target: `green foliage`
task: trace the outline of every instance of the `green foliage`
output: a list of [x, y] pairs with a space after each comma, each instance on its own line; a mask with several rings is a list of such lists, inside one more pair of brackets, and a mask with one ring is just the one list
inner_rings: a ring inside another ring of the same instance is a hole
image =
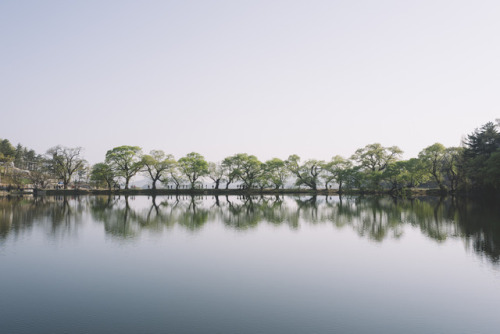
[[91, 172], [90, 179], [96, 182], [100, 185], [105, 185], [110, 191], [115, 183], [116, 174], [110, 165], [106, 163], [97, 163], [92, 167]]
[[129, 183], [131, 178], [135, 175], [142, 169], [143, 165], [141, 157], [141, 148], [137, 146], [120, 146], [107, 151], [105, 160], [106, 164], [110, 166], [117, 177], [121, 177], [125, 179], [125, 189], [129, 189]]
[[6, 139], [2, 139], [4, 140], [0, 140], [0, 162], [8, 162], [13, 161], [15, 156], [16, 150], [14, 146]]
[[246, 188], [252, 188], [260, 176], [262, 171], [261, 167], [262, 163], [258, 159], [256, 156], [252, 155], [242, 154], [237, 154], [239, 160], [240, 160], [239, 164], [240, 168], [239, 173], [239, 177], [243, 182]]
[[497, 191], [500, 190], [500, 148], [498, 150], [492, 153], [489, 158], [485, 161], [484, 166], [481, 171], [484, 176], [484, 181], [483, 181], [485, 185], [493, 188]]
[[353, 161], [357, 162], [359, 168], [356, 172], [356, 175], [361, 179], [357, 182], [360, 189], [364, 189], [377, 190], [381, 189], [384, 176], [383, 175], [384, 170], [391, 164], [396, 162], [402, 154], [403, 152], [398, 146], [384, 147], [379, 143], [375, 143], [367, 145], [363, 148], [358, 149], [351, 158]]
[[144, 167], [145, 174], [151, 178], [152, 184], [152, 189], [156, 189], [156, 183], [162, 178], [164, 174], [167, 174], [169, 170], [175, 167], [176, 163], [174, 157], [166, 154], [160, 150], [152, 150], [149, 155], [142, 155], [142, 164]]
[[500, 134], [495, 126], [492, 122], [488, 122], [480, 128], [475, 130], [472, 134], [467, 137], [463, 154], [464, 160], [461, 167], [461, 171], [464, 175], [467, 184], [476, 189], [492, 189], [499, 190], [496, 182], [493, 178], [497, 173], [496, 169], [500, 168], [500, 164], [495, 166], [496, 154], [500, 148]]
[[201, 177], [207, 175], [209, 171], [208, 170], [208, 164], [204, 157], [201, 154], [194, 152], [187, 154], [184, 158], [179, 159], [178, 164], [181, 173], [185, 175], [188, 179], [191, 184], [191, 188], [194, 189], [196, 181]]
[[41, 156], [36, 154], [34, 150], [30, 150], [23, 146], [19, 144], [15, 147], [12, 145], [8, 139], [0, 140], [0, 164], [9, 164], [14, 161], [14, 166], [20, 169], [27, 170], [32, 170], [36, 169], [37, 161], [41, 159]]
[[241, 172], [240, 168], [241, 160], [238, 156], [238, 154], [229, 157], [227, 157], [223, 160], [221, 165], [224, 171], [225, 178], [227, 182], [226, 183], [226, 189], [228, 189], [230, 184], [236, 182], [240, 176]]
[[429, 173], [425, 169], [420, 159], [413, 158], [405, 161], [397, 161], [388, 165], [386, 169], [382, 172], [381, 178], [389, 187], [392, 192], [400, 192], [405, 189], [409, 188], [413, 188], [426, 181], [429, 179]]
[[422, 160], [416, 158], [412, 158], [403, 162], [407, 173], [407, 181], [408, 181], [407, 185], [410, 189], [418, 186], [423, 183], [429, 181], [429, 174], [425, 169]]
[[451, 191], [454, 192], [458, 187], [460, 182], [463, 177], [460, 169], [463, 164], [464, 152], [463, 148], [457, 147], [450, 147], [445, 150], [443, 165], [443, 169], [446, 176], [446, 180], [449, 185]]
[[224, 179], [225, 174], [225, 170], [221, 163], [217, 163], [209, 162], [208, 167], [208, 174], [209, 178], [213, 180], [215, 183], [215, 189], [219, 189], [220, 182]]
[[241, 180], [247, 188], [252, 188], [256, 182], [262, 171], [261, 168], [262, 163], [258, 160], [256, 156], [244, 153], [240, 153], [229, 157], [225, 158], [222, 163], [223, 169], [224, 167], [226, 171], [226, 175], [228, 182], [226, 189], [229, 184], [238, 180]]
[[495, 124], [491, 122], [488, 122], [480, 128], [475, 130], [472, 134], [468, 135], [465, 142], [466, 148], [464, 154], [469, 158], [473, 159], [479, 156], [486, 156], [488, 157], [500, 147], [500, 135]]
[[325, 188], [329, 189], [328, 188], [329, 183], [333, 182], [337, 182], [339, 186], [339, 192], [342, 192], [342, 188], [345, 182], [347, 181], [348, 171], [352, 166], [352, 162], [338, 155], [333, 157], [330, 161], [323, 164], [323, 173], [322, 177], [325, 183]]
[[[105, 163], [94, 165], [91, 176], [94, 181], [101, 182], [109, 187], [116, 182], [118, 178], [124, 178], [126, 190], [131, 178], [141, 171], [150, 178], [154, 189], [158, 180], [166, 184], [174, 183], [177, 189], [188, 180], [193, 189], [196, 183], [206, 175], [215, 182], [215, 188], [219, 188], [220, 182], [226, 182], [226, 190], [232, 182], [241, 181], [246, 188], [283, 188], [288, 178], [293, 177], [296, 185], [308, 187], [316, 191], [322, 182], [327, 190], [336, 183], [341, 193], [343, 189], [378, 190], [413, 188], [429, 181], [435, 182], [443, 192], [463, 189], [500, 191], [500, 134], [496, 124], [489, 122], [468, 135], [462, 147], [446, 147], [439, 142], [424, 148], [417, 157], [404, 161], [398, 161], [403, 151], [396, 146], [384, 147], [378, 143], [370, 144], [355, 151], [350, 160], [337, 155], [327, 162], [311, 159], [302, 163], [298, 155], [290, 155], [286, 161], [274, 158], [263, 163], [255, 156], [244, 153], [236, 154], [225, 158], [221, 163], [209, 163], [198, 153], [190, 153], [176, 162], [173, 157], [159, 150], [154, 150], [144, 156], [138, 146], [122, 146], [116, 147], [106, 153]], [[0, 171], [4, 181], [17, 179], [27, 181], [27, 170], [33, 172], [29, 179], [33, 184], [42, 185], [53, 175], [62, 180], [65, 186], [77, 175], [81, 178], [87, 175], [86, 161], [81, 157], [81, 148], [69, 148], [57, 146], [48, 150], [48, 160], [19, 144], [15, 147], [6, 139], [0, 139]]]
[[14, 165], [18, 168], [26, 170], [32, 170], [34, 165], [36, 164], [37, 155], [36, 154], [34, 150], [29, 150], [28, 148], [24, 147], [20, 144], [19, 143], [16, 147], [14, 157]]
[[263, 164], [263, 176], [260, 176], [267, 180], [269, 184], [274, 186], [275, 189], [284, 188], [285, 182], [288, 177], [290, 173], [286, 167], [285, 161], [278, 158], [274, 158], [267, 161]]
[[324, 161], [312, 160], [314, 159], [308, 160], [302, 164], [300, 164], [300, 157], [297, 155], [291, 155], [285, 162], [287, 168], [296, 178], [295, 184], [300, 187], [300, 186], [305, 185], [313, 190], [317, 190], [319, 183], [320, 174], [322, 170], [322, 166], [324, 165]]
[[263, 168], [262, 166], [261, 172], [255, 180], [255, 185], [261, 190], [273, 187], [273, 185], [275, 189], [279, 189], [280, 188], [276, 188], [271, 180], [271, 174], [267, 172], [267, 171], [264, 166]]
[[360, 166], [350, 166], [352, 167], [346, 169], [343, 171], [344, 183], [344, 187], [351, 190], [354, 189], [365, 190], [365, 184], [366, 172], [365, 174]]
[[179, 167], [179, 163], [174, 161], [173, 162], [172, 168], [169, 168], [166, 173], [161, 180], [162, 183], [168, 185], [169, 183], [173, 183], [174, 184], [176, 189], [179, 189], [180, 187], [185, 181], [186, 180], [183, 174], [180, 172]]
[[400, 148], [396, 146], [388, 147], [387, 148], [378, 143], [377, 143], [367, 145], [363, 148], [358, 149], [351, 158], [352, 160], [357, 161], [359, 165], [365, 169], [370, 170], [374, 172], [383, 170], [391, 163], [397, 161], [403, 152]]
[[407, 165], [406, 161], [398, 161], [388, 165], [382, 173], [382, 179], [389, 183], [392, 192], [399, 191], [407, 187], [410, 178], [409, 173], [407, 169]]
[[442, 191], [446, 191], [447, 189], [444, 183], [443, 173], [446, 156], [446, 148], [441, 143], [436, 143], [423, 149], [419, 154], [419, 158], [421, 161], [424, 169], [432, 176], [434, 180]]

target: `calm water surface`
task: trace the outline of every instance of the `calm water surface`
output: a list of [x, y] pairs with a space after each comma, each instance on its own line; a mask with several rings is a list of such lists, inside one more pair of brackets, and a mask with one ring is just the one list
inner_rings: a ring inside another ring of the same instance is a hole
[[37, 199], [0, 199], [0, 333], [454, 333], [500, 333], [500, 209], [496, 203], [464, 201], [433, 198], [399, 201], [390, 198], [328, 197], [178, 197], [49, 197]]

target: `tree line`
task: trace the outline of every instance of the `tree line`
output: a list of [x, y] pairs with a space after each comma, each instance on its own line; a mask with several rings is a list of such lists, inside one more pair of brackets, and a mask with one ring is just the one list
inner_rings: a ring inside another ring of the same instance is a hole
[[140, 173], [148, 178], [153, 190], [161, 185], [173, 189], [197, 188], [210, 179], [214, 189], [235, 187], [243, 189], [283, 189], [290, 186], [313, 190], [337, 188], [339, 192], [355, 189], [361, 191], [388, 191], [397, 193], [417, 187], [438, 188], [441, 192], [500, 191], [500, 135], [497, 123], [489, 122], [467, 136], [460, 147], [449, 147], [436, 143], [422, 149], [416, 158], [401, 160], [403, 152], [398, 146], [385, 147], [377, 142], [358, 149], [348, 158], [337, 155], [326, 161], [313, 159], [303, 160], [297, 155], [291, 155], [286, 159], [275, 158], [262, 162], [256, 156], [245, 153], [234, 154], [218, 162], [208, 162], [200, 153], [192, 152], [176, 160], [174, 156], [161, 150], [153, 150], [145, 155], [139, 146], [119, 146], [107, 151], [104, 161], [91, 166], [83, 159], [82, 148], [53, 147], [42, 156], [19, 145], [15, 148], [5, 139], [0, 141], [0, 163], [3, 167], [4, 178], [9, 173], [11, 182], [30, 182], [43, 189], [52, 180], [57, 179], [66, 190], [71, 182], [91, 182], [97, 186], [111, 190], [118, 187], [129, 189], [131, 179]]

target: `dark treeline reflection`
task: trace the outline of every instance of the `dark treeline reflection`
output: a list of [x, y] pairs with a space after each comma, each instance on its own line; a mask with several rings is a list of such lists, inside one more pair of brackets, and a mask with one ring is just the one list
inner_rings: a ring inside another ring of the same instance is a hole
[[22, 232], [29, 231], [34, 228], [43, 228], [48, 235], [53, 238], [62, 237], [76, 233], [82, 220], [82, 214], [87, 206], [87, 201], [83, 198], [73, 198], [58, 196], [54, 197], [24, 198], [22, 197], [6, 198], [0, 198], [0, 243], [3, 243], [6, 238], [10, 235], [15, 237], [22, 236]]
[[218, 196], [158, 196], [154, 197], [132, 196], [97, 196], [93, 197], [73, 197], [7, 198], [0, 199], [0, 243], [4, 243], [7, 238], [22, 236], [23, 232], [38, 228], [51, 237], [55, 238], [78, 233], [78, 228], [83, 222], [92, 221], [103, 224], [106, 234], [119, 239], [135, 239], [143, 232], [160, 233], [176, 227], [195, 232], [212, 222], [221, 222], [228, 228], [240, 231], [255, 228], [260, 224], [285, 225], [293, 229], [299, 229], [301, 225], [314, 224], [330, 224], [338, 228], [351, 228], [361, 237], [378, 242], [402, 236], [406, 227], [411, 226], [417, 228], [426, 236], [438, 242], [443, 242], [448, 238], [461, 238], [466, 246], [496, 264], [500, 260], [500, 207], [485, 200], [479, 200], [431, 197], [407, 200], [396, 199], [389, 197], [355, 197], [321, 196], [313, 197], [271, 196]]

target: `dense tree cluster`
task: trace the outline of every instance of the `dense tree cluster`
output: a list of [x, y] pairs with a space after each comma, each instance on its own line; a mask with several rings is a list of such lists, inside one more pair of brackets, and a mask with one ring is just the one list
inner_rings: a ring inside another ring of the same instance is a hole
[[[274, 158], [263, 162], [253, 155], [240, 153], [227, 157], [220, 162], [208, 162], [200, 153], [192, 152], [177, 160], [171, 155], [159, 150], [154, 150], [145, 155], [138, 146], [120, 146], [107, 151], [104, 162], [96, 164], [90, 168], [82, 156], [82, 149], [57, 146], [49, 149], [45, 155], [38, 155], [20, 145], [13, 147], [8, 140], [0, 140], [0, 162], [4, 176], [10, 169], [12, 182], [22, 178], [42, 188], [52, 179], [60, 182], [65, 190], [72, 181], [94, 182], [97, 186], [111, 189], [122, 186], [128, 190], [132, 177], [141, 174], [149, 179], [152, 189], [157, 189], [159, 183], [170, 189], [195, 189], [212, 182], [212, 188], [267, 189], [279, 189], [294, 187], [313, 190], [337, 188], [339, 192], [352, 189], [363, 191], [388, 191], [396, 193], [416, 187], [437, 188], [442, 192], [500, 190], [500, 135], [497, 124], [489, 122], [466, 137], [461, 147], [446, 147], [439, 143], [425, 147], [416, 158], [401, 160], [402, 150], [396, 146], [385, 147], [378, 143], [369, 144], [355, 151], [351, 157], [334, 156], [328, 161], [311, 159], [303, 161], [298, 155], [291, 155], [285, 160]], [[13, 176], [16, 170], [23, 170], [19, 179]]]
[[34, 150], [26, 148], [19, 144], [15, 147], [12, 145], [8, 139], [0, 139], [0, 164], [5, 165], [9, 165], [17, 168], [26, 170], [30, 170], [34, 169], [43, 157], [41, 155], [37, 155]]
[[19, 144], [15, 147], [6, 139], [0, 140], [0, 181], [4, 186], [6, 183], [16, 185], [31, 184], [38, 188], [45, 188], [52, 183], [54, 187], [59, 185], [65, 189], [67, 189], [70, 182], [85, 181], [90, 170], [87, 163], [82, 156], [83, 149], [79, 147], [75, 148], [64, 147], [60, 145], [49, 149], [45, 154], [37, 154], [34, 150], [26, 148]]

